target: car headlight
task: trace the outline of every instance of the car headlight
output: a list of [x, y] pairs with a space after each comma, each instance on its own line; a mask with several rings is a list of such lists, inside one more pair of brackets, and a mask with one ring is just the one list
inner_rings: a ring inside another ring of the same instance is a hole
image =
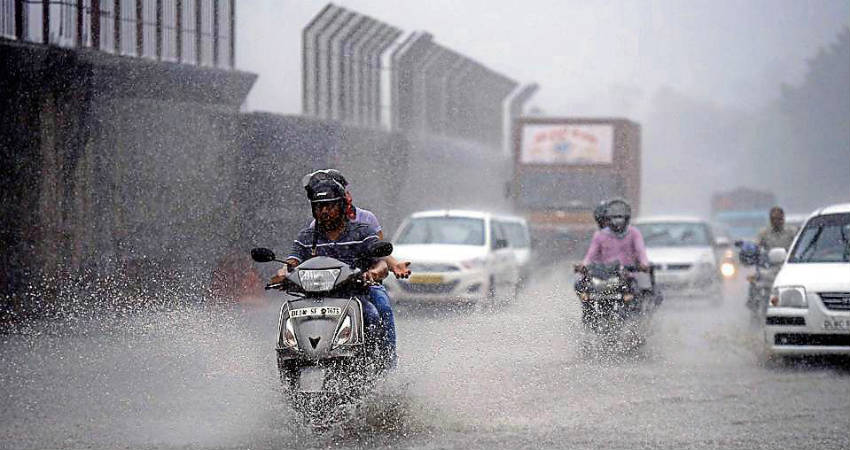
[[721, 274], [726, 278], [730, 278], [734, 276], [736, 271], [736, 267], [733, 263], [726, 261], [721, 264], [720, 269]]
[[325, 269], [321, 270], [299, 270], [299, 278], [301, 285], [304, 290], [309, 292], [328, 291], [332, 289], [340, 272], [340, 269]]
[[770, 305], [774, 307], [808, 308], [806, 297], [806, 293], [804, 287], [800, 286], [781, 286], [773, 288], [770, 300]]
[[292, 324], [292, 319], [288, 318], [285, 322], [284, 329], [282, 335], [282, 341], [284, 345], [290, 348], [294, 349], [298, 347], [297, 339], [296, 339], [293, 325]]
[[346, 315], [336, 332], [333, 341], [332, 347], [335, 347], [347, 344], [352, 340], [353, 335], [353, 331], [351, 319], [349, 315]]

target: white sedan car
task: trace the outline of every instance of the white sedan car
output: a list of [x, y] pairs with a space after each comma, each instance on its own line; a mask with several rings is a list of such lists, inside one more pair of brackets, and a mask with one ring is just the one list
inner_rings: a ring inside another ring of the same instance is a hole
[[765, 335], [766, 346], [771, 354], [779, 355], [832, 354], [850, 354], [850, 202], [821, 209], [809, 217], [795, 239], [789, 254], [780, 248], [770, 250], [769, 259], [773, 262], [785, 262], [775, 280], [766, 316]]
[[514, 251], [510, 247], [503, 221], [497, 216], [483, 212], [452, 210], [417, 212], [404, 221], [393, 241], [394, 247], [393, 256], [400, 260], [411, 261], [412, 274], [408, 280], [398, 280], [392, 277], [386, 279], [385, 284], [394, 302], [407, 303], [413, 301], [432, 302], [453, 302], [476, 303], [482, 300], [507, 299], [515, 295], [519, 278], [519, 268]]
[[634, 222], [634, 226], [640, 230], [647, 248], [648, 259], [656, 266], [655, 275], [656, 283], [665, 294], [678, 294], [684, 296], [693, 296], [708, 297], [717, 302], [722, 301], [722, 287], [718, 264], [718, 248], [708, 223], [697, 218], [687, 217], [665, 217], [640, 218]]

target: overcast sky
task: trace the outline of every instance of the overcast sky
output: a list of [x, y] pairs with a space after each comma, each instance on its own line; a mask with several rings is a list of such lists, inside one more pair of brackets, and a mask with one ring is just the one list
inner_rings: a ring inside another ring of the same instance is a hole
[[[818, 48], [833, 41], [841, 28], [850, 25], [850, 0], [671, 0], [643, 1], [527, 0], [519, 1], [461, 0], [341, 0], [333, 3], [379, 19], [405, 31], [424, 30], [432, 33], [436, 41], [458, 51], [520, 82], [537, 81], [542, 89], [531, 102], [551, 114], [630, 116], [640, 120], [653, 93], [665, 86], [697, 99], [713, 101], [720, 105], [750, 110], [763, 106], [778, 95], [780, 83], [799, 83], [806, 72], [806, 59], [815, 54]], [[302, 0], [252, 0], [239, 2], [237, 13], [237, 67], [258, 74], [259, 78], [246, 104], [247, 109], [300, 114], [300, 31], [327, 2]]]

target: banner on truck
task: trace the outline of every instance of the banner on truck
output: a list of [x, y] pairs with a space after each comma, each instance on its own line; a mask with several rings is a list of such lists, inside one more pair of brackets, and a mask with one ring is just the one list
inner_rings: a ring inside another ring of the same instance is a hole
[[520, 163], [527, 164], [560, 165], [560, 164], [577, 165], [611, 164], [613, 160], [613, 125], [606, 125], [526, 124], [523, 128], [522, 139], [520, 151]]

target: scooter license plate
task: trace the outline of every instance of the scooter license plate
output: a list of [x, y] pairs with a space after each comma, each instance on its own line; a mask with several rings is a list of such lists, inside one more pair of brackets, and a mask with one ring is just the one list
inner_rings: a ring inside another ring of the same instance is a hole
[[424, 284], [435, 284], [442, 283], [444, 279], [442, 275], [418, 274], [414, 274], [409, 277], [409, 283]]
[[289, 311], [289, 318], [314, 317], [339, 317], [342, 313], [342, 309], [338, 307], [331, 307], [324, 306], [320, 307], [316, 307], [295, 309]]
[[300, 392], [319, 392], [323, 390], [324, 384], [325, 372], [323, 368], [317, 367], [306, 367], [302, 368], [298, 378], [298, 386]]

